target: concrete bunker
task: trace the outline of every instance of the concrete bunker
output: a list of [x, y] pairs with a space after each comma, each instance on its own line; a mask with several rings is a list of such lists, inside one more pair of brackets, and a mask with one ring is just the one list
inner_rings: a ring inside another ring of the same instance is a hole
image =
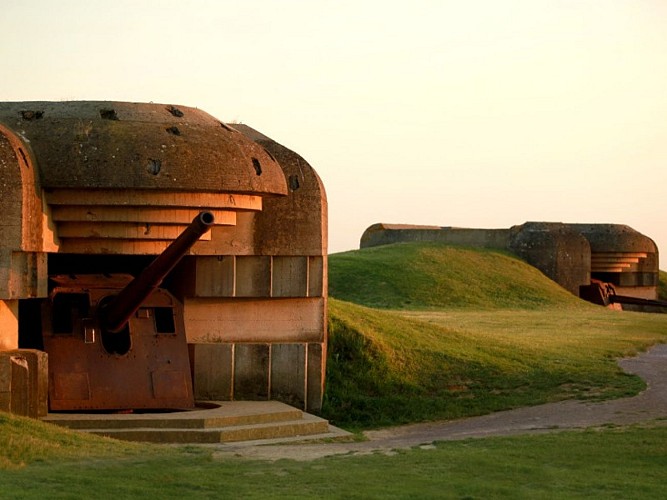
[[626, 296], [638, 300], [625, 302], [627, 308], [665, 306], [658, 303], [659, 253], [656, 244], [648, 237], [625, 225], [617, 224], [574, 224], [543, 222], [527, 222], [507, 229], [484, 229], [391, 224], [375, 224], [366, 229], [361, 238], [360, 244], [361, 248], [401, 242], [427, 241], [474, 247], [493, 248], [509, 251], [536, 267], [547, 276], [575, 295], [605, 305], [613, 303], [610, 293], [620, 297]]
[[[326, 358], [327, 242], [327, 202], [320, 178], [303, 158], [247, 126], [227, 125], [198, 109], [174, 105], [92, 101], [88, 102], [0, 102], [0, 304], [0, 408], [40, 417], [46, 412], [46, 394], [53, 410], [85, 410], [184, 407], [198, 400], [278, 399], [312, 412], [321, 408]], [[148, 266], [184, 232], [201, 211], [210, 215], [211, 226], [180, 256], [174, 267], [132, 314], [124, 340], [101, 341], [93, 315], [106, 295], [114, 295]], [[26, 394], [41, 404], [25, 405]], [[138, 349], [142, 330], [146, 347]]]

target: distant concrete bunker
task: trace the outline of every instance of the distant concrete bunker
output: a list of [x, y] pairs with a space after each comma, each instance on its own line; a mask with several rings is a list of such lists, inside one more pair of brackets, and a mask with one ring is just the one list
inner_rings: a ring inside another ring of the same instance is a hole
[[[200, 110], [179, 105], [114, 102], [0, 102], [0, 390], [0, 408], [41, 417], [46, 411], [46, 393], [52, 410], [83, 410], [185, 407], [197, 400], [278, 399], [307, 410], [319, 410], [322, 401], [326, 352], [327, 252], [327, 201], [320, 178], [303, 158], [246, 125], [227, 125]], [[131, 312], [126, 323], [110, 328], [105, 317], [105, 300], [117, 296], [184, 232], [201, 212], [212, 225], [177, 255], [167, 254], [169, 273], [142, 298], [133, 293], [123, 310]]]
[[659, 253], [656, 244], [648, 237], [625, 225], [615, 224], [572, 224], [541, 222], [528, 222], [508, 229], [480, 229], [393, 224], [375, 224], [366, 229], [361, 238], [360, 248], [403, 242], [440, 242], [449, 244], [510, 251], [541, 271], [548, 277], [572, 293], [597, 303], [608, 305], [609, 297], [604, 294], [610, 284], [614, 294], [638, 299], [636, 306], [650, 305], [649, 301], [656, 301], [658, 294], [659, 266]]

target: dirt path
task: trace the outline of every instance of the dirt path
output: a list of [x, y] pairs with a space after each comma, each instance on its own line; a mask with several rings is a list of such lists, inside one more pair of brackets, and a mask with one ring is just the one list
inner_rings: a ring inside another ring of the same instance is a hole
[[453, 421], [418, 424], [365, 432], [368, 442], [258, 446], [235, 444], [223, 445], [214, 453], [219, 456], [231, 455], [273, 460], [284, 458], [299, 460], [311, 460], [325, 456], [343, 454], [364, 454], [378, 452], [390, 453], [396, 449], [431, 445], [434, 441], [455, 440], [468, 438], [546, 432], [557, 430], [593, 427], [608, 424], [628, 425], [660, 419], [667, 425], [667, 344], [661, 344], [638, 356], [620, 360], [619, 364], [625, 371], [642, 377], [647, 383], [647, 389], [635, 397], [595, 403], [576, 401], [567, 401], [494, 413], [489, 415]]

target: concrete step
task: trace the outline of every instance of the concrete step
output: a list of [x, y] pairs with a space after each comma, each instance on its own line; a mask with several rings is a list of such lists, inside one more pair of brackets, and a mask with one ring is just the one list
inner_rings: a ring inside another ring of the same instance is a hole
[[152, 412], [118, 413], [51, 413], [42, 420], [73, 429], [89, 429], [168, 428], [209, 428], [286, 421], [300, 419], [303, 411], [276, 401], [224, 401], [201, 403], [193, 409]]
[[50, 414], [42, 420], [58, 425], [95, 434], [124, 440], [161, 443], [190, 443], [207, 444], [308, 437], [313, 436], [336, 437], [341, 432], [331, 432], [328, 421], [276, 401], [207, 402], [208, 407], [169, 412], [116, 414]]
[[304, 415], [303, 419], [291, 421], [201, 429], [161, 429], [151, 428], [121, 429], [87, 429], [86, 432], [122, 440], [161, 443], [193, 443], [208, 444], [255, 440], [272, 439], [299, 436], [300, 437], [324, 433], [328, 432], [328, 421], [316, 417]]

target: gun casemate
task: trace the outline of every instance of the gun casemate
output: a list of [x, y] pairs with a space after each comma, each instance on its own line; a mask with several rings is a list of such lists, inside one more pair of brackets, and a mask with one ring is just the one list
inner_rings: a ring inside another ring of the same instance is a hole
[[326, 358], [326, 197], [319, 177], [303, 158], [245, 125], [228, 125], [200, 110], [178, 105], [96, 101], [74, 102], [0, 102], [0, 321], [0, 354], [29, 349], [38, 351], [40, 361], [48, 354], [48, 390], [11, 389], [11, 393], [47, 394], [50, 411], [161, 409], [191, 407], [195, 400], [281, 400], [311, 411], [321, 408]]

